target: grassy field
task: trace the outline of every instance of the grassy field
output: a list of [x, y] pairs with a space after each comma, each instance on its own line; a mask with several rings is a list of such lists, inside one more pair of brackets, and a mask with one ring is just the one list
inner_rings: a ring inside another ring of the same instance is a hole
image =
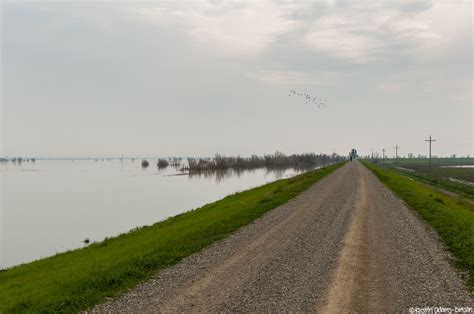
[[428, 223], [432, 225], [448, 248], [456, 259], [456, 266], [469, 275], [467, 281], [468, 286], [471, 291], [474, 291], [474, 205], [458, 197], [451, 197], [444, 194], [429, 185], [419, 182], [401, 174], [391, 169], [383, 168], [366, 161], [362, 161], [364, 165], [374, 172], [377, 177], [399, 197], [405, 201], [410, 207], [418, 212]]
[[[474, 165], [474, 158], [432, 158], [432, 174], [433, 178], [453, 178], [474, 183], [474, 168], [456, 168], [451, 166], [471, 165], [470, 166]], [[428, 174], [429, 172], [429, 159], [422, 159], [414, 158], [410, 159], [406, 158], [399, 158], [397, 162], [398, 166], [416, 171], [421, 173]], [[383, 162], [388, 166], [395, 166], [395, 159], [387, 159]]]
[[89, 308], [107, 297], [114, 296], [140, 281], [149, 277], [156, 271], [171, 266], [183, 258], [202, 249], [210, 244], [227, 236], [232, 232], [256, 219], [268, 211], [288, 201], [320, 179], [340, 167], [341, 163], [290, 178], [278, 181], [256, 188], [229, 196], [221, 200], [150, 226], [144, 227], [90, 246], [8, 269], [0, 273], [0, 313], [19, 312], [73, 312]]
[[[433, 178], [452, 178], [469, 182], [474, 183], [474, 168], [461, 168], [438, 166], [432, 166], [432, 174]], [[429, 174], [429, 165], [424, 164], [418, 165], [414, 164], [410, 164], [405, 166], [406, 168], [420, 172], [425, 174]]]
[[[429, 159], [399, 159], [397, 169], [395, 169], [395, 160], [391, 159], [386, 159], [383, 164], [379, 161], [375, 163], [379, 165], [399, 171], [404, 175], [429, 184], [458, 194], [466, 198], [474, 200], [474, 184], [469, 184], [469, 182], [474, 182], [474, 168], [446, 168], [446, 166], [470, 165], [474, 164], [474, 158], [438, 158], [433, 159], [432, 170], [432, 177], [429, 176]], [[466, 181], [464, 182], [456, 182], [453, 179]]]
[[[441, 158], [432, 158], [432, 166], [445, 166], [466, 165], [474, 165], [474, 158], [466, 158], [468, 157], [456, 158], [445, 157]], [[398, 164], [402, 166], [405, 165], [429, 165], [429, 158], [398, 158]], [[384, 160], [388, 163], [395, 163], [395, 158], [387, 158]]]

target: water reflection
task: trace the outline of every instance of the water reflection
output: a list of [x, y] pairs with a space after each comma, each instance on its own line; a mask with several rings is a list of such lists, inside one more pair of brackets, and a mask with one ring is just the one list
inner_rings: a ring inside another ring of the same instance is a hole
[[210, 170], [187, 172], [182, 172], [182, 175], [187, 175], [189, 179], [198, 178], [204, 178], [208, 180], [212, 180], [218, 183], [220, 183], [231, 177], [235, 177], [239, 178], [243, 175], [250, 175], [254, 174], [258, 171], [263, 170], [266, 178], [270, 177], [274, 180], [278, 180], [286, 178], [306, 172], [320, 167], [323, 165], [317, 165], [319, 166], [300, 168], [291, 167], [287, 168], [267, 168], [245, 169], [237, 169], [215, 170]]
[[150, 165], [145, 168], [141, 167], [141, 158], [134, 161], [130, 159], [121, 160], [117, 159], [98, 158], [89, 160], [36, 160], [36, 162], [6, 163], [0, 167], [2, 202], [2, 237], [0, 245], [0, 268], [7, 267], [83, 246], [84, 239], [88, 239], [92, 242], [116, 235], [137, 227], [153, 223], [217, 200], [228, 195], [280, 179], [293, 176], [310, 169], [271, 169], [225, 170], [184, 173], [173, 167], [159, 168], [156, 160], [149, 159]]
[[235, 175], [240, 178], [241, 171], [231, 170], [233, 169], [228, 169], [226, 170], [210, 170], [194, 172], [189, 172], [187, 173], [187, 177], [191, 180], [198, 178], [204, 178], [208, 180], [212, 180], [218, 183], [220, 183], [226, 179], [230, 178], [231, 176]]

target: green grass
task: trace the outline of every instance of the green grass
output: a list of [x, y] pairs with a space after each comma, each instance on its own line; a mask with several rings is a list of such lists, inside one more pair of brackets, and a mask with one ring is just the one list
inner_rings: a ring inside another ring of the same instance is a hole
[[404, 175], [423, 182], [458, 194], [469, 199], [474, 200], [474, 186], [450, 180], [447, 178], [453, 178], [461, 180], [474, 182], [474, 168], [445, 168], [440, 165], [453, 165], [470, 164], [470, 160], [474, 158], [450, 158], [452, 159], [444, 158], [434, 163], [432, 169], [432, 177], [429, 176], [429, 167], [427, 159], [414, 160], [407, 159], [399, 160], [398, 166], [412, 171], [401, 170], [401, 168], [395, 168], [395, 164], [391, 160], [385, 161], [382, 165], [379, 161], [378, 165], [397, 171]]
[[[474, 168], [455, 168], [451, 166], [470, 165], [474, 165], [474, 158], [432, 158], [432, 175], [434, 179], [447, 178], [453, 178], [474, 183]], [[419, 173], [429, 175], [429, 159], [423, 158], [399, 158], [397, 162], [398, 166], [409, 169], [414, 170]], [[384, 165], [391, 167], [395, 166], [395, 159], [384, 159]]]
[[92, 307], [107, 297], [115, 296], [129, 287], [151, 276], [154, 272], [172, 265], [184, 258], [225, 237], [237, 229], [251, 222], [268, 211], [288, 201], [320, 179], [340, 167], [341, 163], [290, 178], [278, 181], [226, 197], [216, 202], [152, 225], [131, 231], [127, 233], [84, 248], [56, 255], [52, 257], [14, 267], [0, 273], [0, 313], [19, 312], [74, 312]]
[[[432, 174], [433, 178], [453, 178], [469, 182], [474, 183], [474, 168], [451, 168], [436, 166], [432, 166]], [[422, 173], [429, 175], [429, 165], [407, 165], [406, 168], [416, 171]]]
[[[456, 158], [446, 157], [436, 158], [432, 157], [432, 166], [443, 166], [466, 165], [474, 165], [474, 158], [462, 157]], [[400, 166], [413, 165], [429, 165], [429, 158], [398, 158], [398, 163]], [[395, 158], [386, 158], [385, 161], [387, 163], [395, 163]]]
[[470, 290], [474, 292], [474, 205], [458, 197], [451, 197], [444, 194], [429, 185], [419, 182], [390, 169], [382, 168], [366, 161], [362, 163], [367, 167], [389, 188], [399, 197], [405, 201], [410, 207], [418, 212], [428, 223], [432, 225], [455, 258], [455, 263], [457, 267], [468, 274], [467, 285]]
[[[403, 175], [410, 177], [419, 181], [450, 191], [458, 194], [463, 197], [474, 200], [474, 187], [463, 183], [456, 182], [449, 180], [442, 176], [433, 175], [432, 177], [425, 173], [416, 171], [414, 172], [404, 172]], [[453, 169], [456, 170], [467, 170], [465, 169]], [[468, 170], [474, 170], [473, 168]], [[400, 172], [402, 171], [396, 170]]]

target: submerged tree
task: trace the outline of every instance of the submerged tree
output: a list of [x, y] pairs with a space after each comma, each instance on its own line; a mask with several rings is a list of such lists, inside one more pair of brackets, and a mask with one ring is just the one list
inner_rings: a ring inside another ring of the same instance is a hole
[[281, 168], [297, 168], [304, 169], [339, 161], [345, 158], [334, 154], [333, 156], [322, 154], [317, 155], [313, 153], [286, 155], [278, 151], [273, 154], [269, 154], [262, 156], [253, 155], [247, 158], [241, 157], [227, 157], [217, 154], [212, 158], [188, 158], [188, 162], [187, 166], [182, 167], [182, 170], [195, 171], [218, 170], [223, 170], [232, 169], [236, 170], [262, 168], [274, 169]]
[[158, 168], [164, 168], [168, 167], [169, 163], [168, 160], [164, 159], [158, 159], [158, 163], [157, 164]]

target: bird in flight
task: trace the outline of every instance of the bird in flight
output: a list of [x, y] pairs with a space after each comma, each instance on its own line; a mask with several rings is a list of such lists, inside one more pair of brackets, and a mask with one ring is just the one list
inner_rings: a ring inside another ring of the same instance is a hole
[[311, 103], [315, 105], [319, 108], [327, 107], [326, 106], [326, 99], [320, 99], [309, 94], [305, 92], [301, 92], [294, 90], [296, 89], [291, 89], [289, 92], [288, 96], [290, 97], [294, 96], [303, 97], [303, 101], [307, 104]]

